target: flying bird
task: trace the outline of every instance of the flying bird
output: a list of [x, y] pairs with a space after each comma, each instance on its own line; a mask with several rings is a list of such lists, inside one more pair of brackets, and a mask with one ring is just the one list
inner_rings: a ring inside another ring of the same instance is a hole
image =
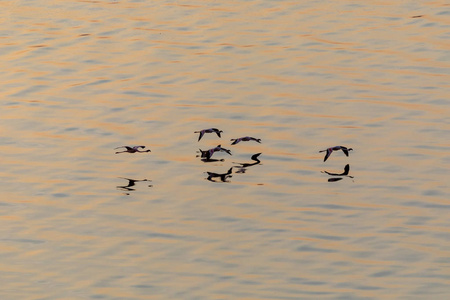
[[348, 152], [354, 149], [350, 148], [349, 148], [342, 146], [334, 146], [334, 147], [327, 148], [329, 149], [319, 151], [319, 153], [322, 152], [326, 152], [326, 154], [324, 158], [324, 163], [327, 160], [334, 150], [335, 151], [342, 150], [347, 157], [349, 154]]
[[215, 132], [218, 136], [220, 139], [222, 131], [216, 128], [210, 128], [208, 129], [204, 129], [200, 131], [196, 131], [193, 133], [199, 133], [199, 136], [198, 140], [199, 142], [201, 138], [202, 138], [205, 133], [211, 133]]
[[136, 152], [140, 153], [151, 152], [151, 150], [144, 150], [142, 151], [138, 149], [140, 148], [144, 149], [146, 147], [144, 146], [132, 146], [134, 147], [126, 146], [121, 146], [114, 149], [124, 148], [127, 150], [117, 152], [114, 154], [125, 153], [136, 153]]
[[214, 153], [214, 148], [211, 149], [207, 150], [205, 150], [205, 151], [201, 149], [199, 149], [201, 153], [201, 158], [205, 158], [206, 160], [210, 160], [210, 159]]
[[207, 150], [204, 151], [204, 150], [199, 149], [201, 153], [201, 157], [204, 158], [206, 158], [206, 160], [209, 160], [215, 152], [220, 152], [220, 151], [228, 153], [230, 155], [232, 155], [230, 150], [226, 149], [221, 147], [221, 145], [219, 145], [214, 148]]
[[243, 137], [235, 139], [232, 139], [230, 140], [234, 142], [230, 145], [234, 145], [242, 141], [251, 141], [251, 140], [255, 141], [259, 143], [261, 143], [261, 139], [258, 139], [253, 137], [245, 136], [247, 137]]

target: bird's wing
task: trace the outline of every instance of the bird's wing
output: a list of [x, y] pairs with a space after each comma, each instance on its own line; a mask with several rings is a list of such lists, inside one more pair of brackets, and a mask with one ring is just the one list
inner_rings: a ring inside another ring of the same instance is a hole
[[347, 148], [341, 148], [341, 149], [345, 154], [347, 157], [349, 155], [348, 150]]
[[199, 142], [200, 140], [203, 136], [204, 135], [204, 131], [200, 131], [199, 137], [198, 140]]
[[324, 158], [324, 162], [328, 159], [332, 152], [332, 150], [327, 150], [327, 152]]

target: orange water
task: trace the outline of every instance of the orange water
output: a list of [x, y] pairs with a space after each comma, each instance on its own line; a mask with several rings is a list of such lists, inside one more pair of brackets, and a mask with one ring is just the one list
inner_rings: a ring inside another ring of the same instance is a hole
[[[450, 7], [443, 1], [106, 1], [1, 1], [0, 5], [1, 81], [0, 146], [1, 159], [0, 210], [2, 299], [445, 299], [450, 297], [450, 221], [449, 94], [450, 71], [448, 34]], [[195, 155], [220, 144], [234, 154], [217, 153], [212, 157], [223, 161], [204, 163]], [[114, 148], [123, 145], [146, 145], [152, 153], [116, 154]], [[324, 163], [322, 150], [337, 144], [353, 148], [348, 158], [339, 150]], [[206, 172], [224, 173], [235, 165], [228, 183], [208, 181]], [[212, 127], [223, 129], [222, 139], [209, 132], [198, 143], [195, 131]], [[348, 163], [351, 175], [333, 183], [324, 171], [341, 174]], [[248, 135], [263, 139], [261, 144], [252, 141], [231, 145], [230, 139]], [[252, 163], [251, 156], [259, 152], [261, 163], [239, 172], [238, 163]], [[127, 188], [128, 181], [122, 178], [147, 179]]]

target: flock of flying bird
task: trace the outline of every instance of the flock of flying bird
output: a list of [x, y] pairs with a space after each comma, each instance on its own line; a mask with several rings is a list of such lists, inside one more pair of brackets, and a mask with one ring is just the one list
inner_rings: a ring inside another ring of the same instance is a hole
[[[230, 149], [223, 148], [220, 144], [213, 148], [206, 150], [199, 149], [201, 154], [201, 159], [206, 162], [209, 161], [217, 161], [211, 159], [211, 158], [215, 152], [224, 152], [232, 156]], [[141, 145], [139, 146], [121, 146], [114, 149], [124, 148], [124, 150], [115, 152], [116, 154], [125, 153], [142, 153], [151, 152], [150, 148], [145, 150], [146, 146]], [[349, 152], [354, 149], [341, 146], [334, 146], [318, 152], [326, 152], [323, 162], [325, 162], [333, 152], [341, 150], [348, 158]], [[222, 182], [227, 182], [227, 178], [232, 177], [232, 166], [226, 173], [218, 174], [220, 173], [206, 172], [208, 176], [207, 180], [215, 182], [212, 178], [219, 177]], [[238, 163], [240, 164], [238, 173], [244, 173], [247, 167], [259, 164], [261, 162], [258, 158], [261, 153], [253, 154], [251, 158], [255, 163]], [[200, 141], [205, 134], [206, 133], [215, 133], [220, 139], [223, 131], [216, 128], [210, 128], [197, 131], [193, 133], [199, 133], [198, 141]], [[261, 144], [261, 139], [248, 136], [238, 138], [229, 140], [232, 141], [231, 145], [235, 145], [244, 141], [254, 141]], [[321, 171], [331, 176], [346, 176], [353, 178], [352, 176], [348, 176], [349, 170], [349, 165], [347, 164], [344, 169], [344, 172], [339, 174]], [[331, 178], [327, 181], [337, 181], [343, 178]]]

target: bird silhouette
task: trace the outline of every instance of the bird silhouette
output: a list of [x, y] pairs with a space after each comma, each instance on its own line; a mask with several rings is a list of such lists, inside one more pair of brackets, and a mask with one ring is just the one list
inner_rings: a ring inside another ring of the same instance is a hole
[[202, 137], [203, 137], [205, 133], [211, 133], [215, 132], [218, 136], [220, 139], [222, 131], [216, 128], [208, 128], [210, 129], [205, 129], [198, 131], [193, 132], [195, 133], [199, 133], [199, 136], [198, 141], [200, 141]]
[[251, 140], [255, 141], [259, 143], [261, 143], [261, 139], [258, 139], [253, 137], [245, 136], [247, 137], [243, 137], [235, 139], [232, 139], [230, 140], [234, 142], [230, 145], [234, 145], [242, 141], [251, 141]]
[[151, 150], [146, 150], [142, 151], [138, 149], [140, 148], [144, 149], [146, 147], [144, 146], [131, 146], [133, 147], [127, 146], [121, 146], [114, 149], [124, 148], [127, 150], [116, 152], [116, 154], [123, 153], [136, 153], [136, 152], [140, 153], [151, 152]]
[[229, 154], [230, 155], [232, 155], [230, 150], [226, 149], [221, 147], [221, 145], [219, 145], [214, 148], [208, 149], [210, 150], [205, 150], [199, 149], [201, 153], [201, 158], [203, 158], [207, 160], [210, 160], [212, 156], [215, 152], [225, 152]]
[[322, 150], [318, 152], [326, 152], [326, 154], [324, 158], [324, 163], [327, 160], [334, 150], [335, 151], [342, 150], [347, 157], [349, 155], [349, 151], [353, 150], [352, 148], [348, 148], [343, 146], [336, 146], [328, 148], [326, 150]]

